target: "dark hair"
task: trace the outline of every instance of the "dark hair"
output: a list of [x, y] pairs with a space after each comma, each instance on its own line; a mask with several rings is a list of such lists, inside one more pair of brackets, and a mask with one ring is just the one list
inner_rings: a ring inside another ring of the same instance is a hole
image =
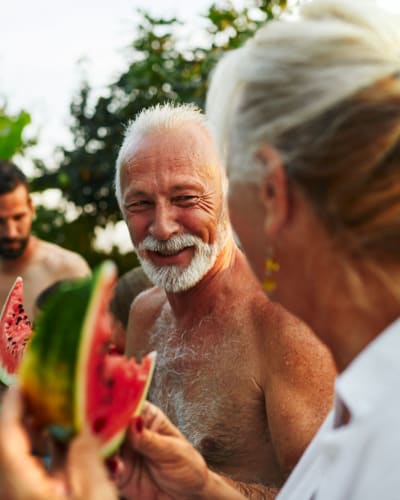
[[124, 326], [126, 328], [128, 323], [130, 306], [135, 297], [145, 290], [153, 286], [153, 285], [140, 266], [127, 272], [120, 277], [115, 287], [112, 299], [111, 299], [109, 307], [111, 312]]
[[27, 178], [23, 172], [13, 163], [5, 160], [0, 160], [0, 195], [14, 191], [19, 185], [23, 185], [29, 190]]

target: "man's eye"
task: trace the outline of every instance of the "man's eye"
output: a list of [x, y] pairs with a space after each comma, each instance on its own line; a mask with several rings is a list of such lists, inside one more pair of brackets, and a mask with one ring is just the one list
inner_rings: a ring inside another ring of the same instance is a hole
[[193, 203], [198, 200], [198, 196], [194, 195], [183, 195], [175, 197], [174, 196], [173, 202], [174, 200], [174, 203], [188, 204]]
[[131, 202], [128, 206], [128, 210], [136, 210], [145, 209], [151, 206], [152, 206], [152, 202], [149, 200], [136, 200], [138, 201]]

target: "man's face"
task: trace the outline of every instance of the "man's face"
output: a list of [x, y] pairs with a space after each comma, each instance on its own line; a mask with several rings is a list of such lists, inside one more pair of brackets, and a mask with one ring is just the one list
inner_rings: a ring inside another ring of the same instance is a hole
[[34, 211], [27, 189], [24, 185], [20, 185], [14, 191], [0, 195], [0, 257], [4, 259], [17, 259], [23, 254], [29, 240]]
[[124, 216], [144, 270], [155, 284], [162, 287], [168, 292], [176, 293], [192, 287], [211, 269], [215, 262], [225, 236], [225, 222], [222, 207], [221, 173], [218, 164], [218, 158], [212, 141], [205, 130], [197, 124], [188, 124], [178, 129], [157, 131], [149, 133], [140, 141], [130, 161], [121, 168], [121, 191]]

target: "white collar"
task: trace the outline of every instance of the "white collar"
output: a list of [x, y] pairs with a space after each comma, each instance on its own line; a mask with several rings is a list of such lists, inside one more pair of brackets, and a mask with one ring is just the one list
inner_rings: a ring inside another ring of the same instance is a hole
[[341, 400], [348, 409], [353, 418], [362, 418], [371, 413], [384, 399], [387, 405], [387, 390], [393, 398], [393, 387], [400, 387], [400, 318], [391, 324], [364, 349], [360, 353], [336, 380], [336, 390], [335, 413], [341, 411]]

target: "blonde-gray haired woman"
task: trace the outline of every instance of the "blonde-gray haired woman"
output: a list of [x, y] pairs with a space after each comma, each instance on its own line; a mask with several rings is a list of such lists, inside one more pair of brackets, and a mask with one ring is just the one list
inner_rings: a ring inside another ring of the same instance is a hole
[[337, 380], [335, 408], [308, 449], [279, 496], [283, 499], [399, 499], [400, 432], [399, 427], [400, 403], [400, 164], [400, 19], [383, 12], [370, 1], [340, 0], [321, 0], [306, 4], [297, 19], [268, 23], [243, 47], [227, 56], [216, 68], [208, 96], [207, 113], [216, 126], [230, 181], [230, 209], [234, 227], [260, 279], [264, 278], [266, 258], [278, 262], [268, 273], [276, 285], [271, 295], [306, 322], [330, 348], [340, 373]]

